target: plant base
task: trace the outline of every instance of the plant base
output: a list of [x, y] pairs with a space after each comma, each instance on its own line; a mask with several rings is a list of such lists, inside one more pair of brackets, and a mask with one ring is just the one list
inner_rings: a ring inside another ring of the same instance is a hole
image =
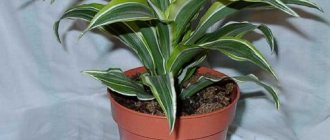
[[[179, 117], [176, 121], [176, 125], [173, 131], [170, 136], [168, 122], [164, 116], [158, 116], [147, 114], [142, 113], [131, 110], [121, 105], [117, 102], [110, 96], [112, 111], [113, 119], [117, 122], [119, 129], [121, 140], [225, 140], [228, 128], [234, 117], [237, 103], [239, 96], [239, 91], [238, 86], [235, 86], [231, 95], [230, 96], [231, 100], [231, 104], [224, 108], [213, 112], [204, 114], [187, 116]], [[198, 69], [197, 73], [209, 73], [215, 76], [225, 76], [224, 74], [214, 71], [214, 70], [202, 67]], [[144, 71], [144, 68], [135, 68], [124, 73], [128, 76], [133, 76]]]

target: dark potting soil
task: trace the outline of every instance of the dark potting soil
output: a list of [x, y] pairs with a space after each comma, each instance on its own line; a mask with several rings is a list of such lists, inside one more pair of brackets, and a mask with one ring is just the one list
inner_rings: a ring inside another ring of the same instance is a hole
[[[212, 112], [223, 108], [229, 105], [231, 102], [230, 96], [235, 85], [231, 79], [226, 79], [205, 88], [189, 98], [185, 100], [178, 100], [178, 116], [186, 116], [191, 115], [202, 114]], [[121, 95], [116, 93], [112, 93], [112, 97], [119, 103], [124, 106], [128, 108], [139, 112], [144, 113], [155, 115], [164, 116], [164, 114], [161, 108], [156, 100], [146, 101], [141, 101], [134, 97], [129, 97]], [[188, 80], [184, 82], [183, 87], [184, 89], [189, 83], [191, 84], [195, 83], [201, 75], [195, 75]], [[203, 76], [210, 77], [210, 74], [203, 74]]]

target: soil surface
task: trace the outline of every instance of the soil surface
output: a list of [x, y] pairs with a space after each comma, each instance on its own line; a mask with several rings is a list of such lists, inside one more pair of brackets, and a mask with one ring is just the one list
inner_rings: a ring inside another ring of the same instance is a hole
[[[194, 95], [189, 98], [185, 100], [178, 100], [178, 116], [184, 116], [200, 114], [212, 112], [223, 108], [229, 105], [231, 102], [230, 96], [235, 85], [232, 80], [227, 79], [221, 81], [203, 89]], [[146, 101], [140, 101], [135, 97], [129, 97], [121, 95], [117, 93], [112, 93], [112, 97], [119, 103], [124, 106], [128, 108], [139, 112], [144, 113], [155, 115], [163, 116], [165, 115], [156, 100]], [[183, 87], [184, 89], [189, 83], [194, 84], [196, 81], [201, 75], [195, 75], [188, 80], [184, 82]], [[203, 76], [209, 77], [213, 75], [207, 74], [203, 74]]]

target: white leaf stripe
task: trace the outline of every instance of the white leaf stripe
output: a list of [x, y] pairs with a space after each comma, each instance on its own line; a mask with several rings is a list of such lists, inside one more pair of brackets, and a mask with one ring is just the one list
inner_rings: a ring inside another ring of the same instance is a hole
[[168, 21], [170, 20], [166, 17], [164, 12], [160, 9], [152, 2], [150, 1], [152, 0], [148, 0], [148, 2], [149, 4], [156, 14], [159, 20], [160, 19], [162, 21]]
[[86, 71], [82, 72], [85, 73], [100, 81], [104, 84], [110, 89], [120, 94], [127, 96], [136, 96], [141, 100], [150, 100], [154, 99], [154, 97], [150, 95], [144, 90], [143, 86], [136, 83], [132, 80], [125, 76], [121, 70], [117, 69], [110, 69], [106, 71]]
[[184, 35], [185, 29], [186, 31], [189, 27], [190, 23], [193, 18], [199, 11], [206, 1], [204, 0], [176, 0], [175, 2], [171, 4], [167, 10], [168, 10], [169, 16], [170, 19], [176, 21], [172, 24], [175, 24], [176, 28], [176, 32], [175, 37], [177, 40], [175, 40], [177, 44], [179, 40]]
[[[242, 1], [252, 2], [265, 3], [270, 5], [280, 10], [293, 16], [299, 17], [299, 15], [294, 11], [286, 5], [280, 0], [244, 0]], [[234, 1], [240, 1], [238, 0], [231, 0]]]
[[199, 22], [197, 27], [191, 36], [185, 43], [187, 45], [192, 44], [202, 36], [210, 26], [216, 23], [216, 22], [229, 15], [232, 14], [238, 10], [233, 8], [233, 9], [228, 6], [232, 4], [235, 2], [228, 2], [224, 3], [217, 1], [212, 4], [212, 5], [202, 17]]
[[140, 59], [144, 65], [148, 70], [152, 70], [155, 74], [155, 64], [154, 59], [150, 50], [150, 49], [145, 41], [141, 32], [137, 31], [140, 29], [136, 29], [139, 27], [134, 23], [130, 23], [132, 22], [128, 23], [114, 23], [116, 24], [109, 27], [111, 31], [111, 32], [116, 33], [116, 35], [120, 37], [121, 39], [125, 41], [125, 44], [135, 52]]
[[180, 98], [183, 100], [188, 98], [192, 96], [197, 93], [201, 90], [208, 86], [213, 84], [217, 82], [219, 82], [226, 78], [229, 78], [226, 76], [219, 78], [213, 78], [202, 76], [195, 82], [197, 83], [192, 84], [188, 84], [186, 88], [182, 90], [180, 94]]
[[[159, 43], [155, 27], [150, 25], [150, 24], [143, 22], [138, 23], [143, 27], [140, 30], [144, 44], [144, 45], [150, 52], [150, 56], [151, 54], [154, 66], [154, 69], [155, 73], [160, 74], [165, 74], [166, 70], [164, 66], [165, 60], [164, 55], [161, 50], [160, 47], [161, 47]], [[149, 27], [144, 27], [146, 25]]]
[[61, 44], [61, 42], [58, 30], [60, 23], [61, 20], [66, 18], [75, 19], [81, 19], [89, 22], [93, 17], [100, 9], [104, 7], [104, 5], [95, 3], [90, 3], [92, 4], [87, 4], [79, 5], [67, 10], [61, 17], [57, 22], [56, 21], [53, 27], [57, 39]]
[[202, 54], [204, 55], [197, 56], [197, 58], [190, 64], [183, 68], [182, 72], [181, 73], [178, 78], [180, 86], [181, 84], [182, 86], [182, 82], [190, 78], [190, 75], [191, 77], [193, 73], [195, 70], [197, 65], [198, 66], [200, 64], [206, 59], [207, 55], [206, 54]]
[[170, 57], [167, 63], [167, 71], [171, 71], [172, 72], [176, 75], [187, 62], [189, 62], [192, 58], [201, 53], [204, 49], [202, 48], [195, 47], [183, 46], [179, 46], [175, 48], [174, 51]]
[[199, 45], [201, 47], [207, 49], [211, 49], [218, 50], [222, 52], [228, 56], [235, 59], [239, 61], [243, 61], [247, 60], [257, 65], [263, 69], [269, 72], [277, 79], [277, 77], [275, 73], [270, 65], [265, 58], [254, 46], [254, 45], [247, 41], [242, 39], [230, 37], [226, 38], [223, 38], [216, 41], [206, 43]]
[[235, 23], [230, 23], [226, 25], [211, 33], [205, 34], [201, 39], [197, 41], [198, 44], [208, 42], [214, 41], [227, 36], [233, 37], [237, 37], [241, 38], [242, 37], [247, 33], [256, 29], [258, 29], [263, 33], [266, 38], [267, 42], [268, 43], [273, 53], [275, 45], [274, 41], [274, 37], [271, 30], [266, 26], [262, 24], [260, 25], [255, 25], [251, 23], [247, 22], [233, 22]]
[[171, 2], [168, 0], [148, 0], [148, 2], [151, 2], [157, 5], [157, 6], [161, 11], [165, 11], [168, 6]]
[[164, 59], [167, 60], [170, 55], [170, 54], [172, 51], [172, 42], [173, 38], [172, 33], [173, 32], [172, 28], [169, 24], [161, 23], [163, 22], [158, 22], [156, 26], [157, 30], [156, 29], [157, 35], [157, 37], [162, 39], [158, 39], [158, 43], [160, 46], [161, 51], [163, 54]]
[[147, 85], [151, 90], [154, 96], [160, 105], [168, 119], [171, 133], [174, 129], [174, 126], [176, 119], [177, 106], [176, 103], [176, 90], [175, 92], [173, 73], [168, 73], [170, 74], [154, 76], [150, 76], [146, 74], [142, 75], [142, 79], [143, 83]]
[[266, 25], [262, 24], [263, 25], [258, 26], [258, 28], [265, 36], [267, 41], [271, 48], [271, 52], [273, 53], [275, 49], [275, 39], [273, 34], [270, 28], [269, 29]]
[[317, 4], [311, 1], [307, 0], [286, 0], [282, 2], [286, 2], [286, 4], [294, 4], [304, 6], [306, 6], [317, 9], [322, 12], [324, 12], [322, 8]]
[[[132, 80], [131, 82], [128, 78], [123, 79], [123, 76], [116, 76], [119, 74], [115, 75], [117, 74], [109, 74], [108, 72], [106, 73], [92, 73], [91, 71], [87, 71], [84, 73], [87, 73], [91, 75], [93, 77], [97, 79], [102, 81], [103, 82], [115, 85], [124, 87], [130, 89], [138, 89], [139, 87], [138, 85], [132, 84]], [[100, 77], [102, 76], [97, 76], [94, 74], [107, 75], [107, 77], [112, 77], [112, 78], [110, 81], [108, 78]]]
[[144, 4], [136, 2], [128, 2], [117, 4], [112, 4], [116, 2], [117, 1], [111, 2], [97, 13], [86, 30], [90, 30], [97, 27], [113, 23], [119, 22], [123, 22], [141, 20], [149, 20], [154, 19], [153, 14], [148, 6]]
[[280, 101], [278, 96], [278, 92], [271, 86], [266, 83], [263, 82], [258, 79], [255, 75], [251, 74], [250, 74], [246, 76], [239, 76], [233, 77], [234, 80], [238, 82], [253, 82], [262, 87], [269, 93], [270, 93], [273, 98], [273, 99], [275, 103], [276, 108], [279, 109], [280, 107]]
[[84, 4], [86, 5], [81, 5], [70, 9], [65, 12], [64, 15], [68, 13], [73, 12], [79, 10], [83, 10], [94, 11], [98, 12], [100, 9], [101, 8], [105, 7], [103, 6], [105, 5], [97, 4], [99, 8], [97, 8], [91, 5], [94, 5], [92, 4]]
[[131, 31], [135, 33], [135, 36], [137, 36], [139, 40], [138, 42], [141, 43], [143, 43], [136, 48], [141, 50], [138, 52], [142, 52], [144, 54], [140, 54], [144, 56], [144, 60], [143, 58], [142, 61], [145, 60], [143, 61], [150, 60], [151, 62], [151, 67], [150, 67], [154, 72], [155, 73], [156, 73], [155, 68], [156, 70], [156, 64], [154, 59], [153, 54], [145, 40], [144, 37], [141, 32], [138, 32], [131, 27], [133, 26], [131, 26], [126, 23], [124, 23]]

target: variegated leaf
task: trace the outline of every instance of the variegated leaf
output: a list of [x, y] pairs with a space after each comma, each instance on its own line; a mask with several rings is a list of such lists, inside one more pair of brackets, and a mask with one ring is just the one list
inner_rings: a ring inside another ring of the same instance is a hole
[[266, 26], [262, 24], [260, 25], [255, 25], [251, 23], [247, 22], [237, 22], [233, 23], [230, 23], [226, 25], [211, 33], [206, 34], [196, 43], [204, 43], [214, 41], [223, 37], [229, 37], [227, 36], [234, 37], [238, 37], [243, 36], [247, 33], [254, 30], [259, 29], [264, 35], [270, 47], [272, 52], [274, 51], [275, 43], [273, 34], [271, 30]]
[[226, 77], [216, 78], [211, 78], [202, 76], [195, 82], [197, 83], [189, 84], [185, 89], [184, 88], [181, 92], [179, 96], [182, 100], [186, 99], [192, 96], [197, 93], [201, 90], [209, 86], [226, 78], [229, 78], [225, 76]]
[[120, 40], [128, 46], [131, 50], [135, 52], [143, 64], [152, 74], [156, 74], [155, 59], [153, 56], [153, 53], [151, 49], [143, 35], [140, 31], [140, 27], [138, 26], [136, 22], [131, 22], [127, 23], [115, 23], [108, 26], [104, 26], [104, 29], [108, 31], [112, 34], [119, 37]]
[[259, 80], [255, 75], [251, 74], [246, 76], [241, 76], [233, 77], [233, 79], [239, 83], [242, 82], [253, 82], [262, 87], [269, 93], [270, 93], [273, 98], [273, 99], [275, 103], [276, 108], [279, 109], [280, 107], [280, 102], [277, 91], [271, 86]]
[[206, 50], [202, 48], [198, 47], [182, 46], [184, 45], [180, 46], [179, 46], [174, 49], [173, 52], [167, 62], [167, 63], [166, 67], [167, 71], [173, 72], [174, 75], [177, 76], [181, 70], [181, 69], [190, 64], [188, 63], [192, 62], [194, 60], [195, 56], [197, 56], [200, 54], [205, 53]]
[[147, 2], [147, 0], [112, 0], [94, 16], [85, 32], [94, 28], [110, 24], [119, 22], [138, 21], [145, 21], [155, 19], [157, 18], [154, 15]]
[[138, 84], [137, 82], [132, 80], [124, 75], [122, 71], [119, 69], [108, 69], [110, 70], [102, 71], [95, 71], [97, 70], [89, 71], [83, 71], [83, 73], [85, 73], [100, 81], [110, 89], [120, 94], [127, 96], [138, 96], [136, 97], [140, 100], [151, 100], [155, 98], [144, 90], [143, 85]]
[[251, 62], [255, 64], [266, 71], [270, 72], [276, 79], [277, 77], [274, 71], [263, 55], [256, 48], [253, 44], [248, 41], [238, 38], [232, 37], [228, 37], [226, 38], [222, 38], [218, 40], [202, 44], [199, 45], [199, 47], [207, 49], [216, 50], [220, 51], [221, 52], [231, 58], [237, 61], [247, 61]]
[[[157, 15], [158, 19], [164, 22], [170, 22], [170, 21], [166, 15], [165, 16], [165, 11], [160, 8], [157, 4], [159, 2], [158, 0], [156, 4], [156, 2], [152, 2], [156, 0], [148, 0], [148, 2], [150, 6], [153, 10], [156, 15]], [[165, 1], [167, 0], [163, 0]]]
[[166, 11], [166, 13], [170, 20], [173, 20], [176, 28], [175, 41], [177, 44], [187, 30], [193, 18], [199, 11], [206, 1], [204, 0], [177, 0], [172, 3], [171, 3]]
[[174, 31], [173, 27], [166, 23], [158, 22], [157, 23], [156, 28], [157, 28], [156, 32], [159, 39], [158, 38], [158, 43], [160, 46], [161, 51], [165, 60], [169, 60], [168, 59], [170, 55], [173, 51], [173, 37]]
[[173, 132], [176, 119], [177, 105], [176, 96], [176, 91], [174, 85], [174, 78], [172, 73], [168, 73], [170, 74], [163, 75], [151, 76], [147, 74], [145, 74], [141, 76], [142, 80], [142, 82], [150, 88], [154, 96], [164, 112], [168, 120], [170, 128], [170, 132]]
[[318, 9], [318, 10], [323, 12], [323, 9], [317, 4], [309, 0], [282, 0], [284, 3], [289, 4], [293, 4], [298, 5], [305, 6], [313, 8]]
[[159, 11], [165, 11], [168, 7], [172, 0], [147, 0], [151, 2], [152, 2], [154, 6], [155, 6], [159, 9], [161, 10]]
[[182, 84], [182, 82], [188, 80], [195, 72], [197, 66], [199, 65], [206, 59], [207, 55], [208, 54], [202, 54], [198, 56], [196, 56], [195, 60], [188, 65], [186, 67], [182, 68], [182, 72], [180, 74], [178, 78], [179, 81], [178, 81], [181, 86]]
[[87, 21], [91, 21], [94, 16], [95, 16], [98, 11], [104, 7], [104, 5], [96, 3], [93, 3], [89, 4], [84, 4], [76, 6], [73, 7], [64, 12], [64, 13], [60, 19], [56, 22], [55, 23], [53, 27], [54, 27], [54, 31], [57, 38], [59, 42], [61, 42], [58, 30], [59, 29], [59, 25], [61, 20], [66, 18], [75, 19], [79, 19]]
[[149, 49], [151, 54], [154, 66], [154, 71], [158, 74], [165, 74], [166, 72], [165, 64], [166, 62], [165, 56], [167, 52], [162, 50], [165, 49], [169, 49], [167, 48], [163, 48], [159, 43], [158, 39], [159, 40], [157, 33], [157, 28], [155, 27], [157, 24], [156, 22], [153, 26], [151, 23], [143, 22], [137, 22], [138, 26], [140, 27], [140, 31], [142, 34], [143, 39], [145, 48]]
[[230, 0], [233, 1], [244, 1], [248, 2], [261, 3], [265, 3], [270, 5], [286, 13], [296, 17], [299, 17], [299, 15], [293, 10], [280, 0]]
[[240, 2], [216, 1], [211, 6], [201, 18], [195, 30], [191, 35], [185, 42], [184, 44], [189, 45], [196, 43], [194, 42], [201, 38], [207, 30], [207, 29], [220, 20], [225, 18], [226, 17], [235, 13], [241, 9], [245, 8], [248, 5], [240, 4]]

